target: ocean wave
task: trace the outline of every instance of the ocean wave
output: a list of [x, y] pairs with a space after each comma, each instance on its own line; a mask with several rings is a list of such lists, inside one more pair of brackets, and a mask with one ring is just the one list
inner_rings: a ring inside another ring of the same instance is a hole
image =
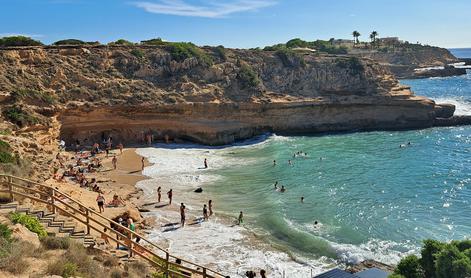
[[440, 97], [438, 98], [434, 98], [435, 102], [440, 104], [441, 103], [447, 103], [455, 105], [456, 107], [455, 115], [471, 115], [471, 100], [463, 98], [464, 97]]

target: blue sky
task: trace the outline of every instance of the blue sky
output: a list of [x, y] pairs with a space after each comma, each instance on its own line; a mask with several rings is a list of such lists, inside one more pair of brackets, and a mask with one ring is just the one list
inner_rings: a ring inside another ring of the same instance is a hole
[[398, 36], [405, 40], [446, 47], [471, 47], [471, 21], [468, 14], [471, 9], [471, 0], [0, 0], [0, 36], [15, 34], [28, 35], [47, 43], [67, 38], [75, 38], [91, 41], [107, 42], [122, 38], [137, 42], [141, 40], [159, 37], [171, 41], [190, 41], [200, 45], [221, 45], [242, 48], [264, 46], [286, 41], [292, 38], [299, 37], [306, 40], [337, 38], [349, 38], [353, 30], [358, 30], [365, 41], [372, 30], [378, 31], [381, 36]]

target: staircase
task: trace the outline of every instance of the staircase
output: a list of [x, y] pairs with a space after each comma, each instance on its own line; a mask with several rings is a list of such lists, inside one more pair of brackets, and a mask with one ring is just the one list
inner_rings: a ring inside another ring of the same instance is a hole
[[83, 244], [85, 247], [94, 246], [96, 242], [94, 237], [87, 235], [85, 231], [78, 228], [74, 221], [64, 216], [52, 213], [45, 209], [43, 210], [34, 210], [29, 207], [22, 207], [16, 202], [13, 202], [5, 204], [0, 204], [0, 214], [6, 214], [13, 212], [24, 214], [36, 217], [38, 220], [44, 227], [48, 233], [49, 236], [64, 237], [69, 237]]

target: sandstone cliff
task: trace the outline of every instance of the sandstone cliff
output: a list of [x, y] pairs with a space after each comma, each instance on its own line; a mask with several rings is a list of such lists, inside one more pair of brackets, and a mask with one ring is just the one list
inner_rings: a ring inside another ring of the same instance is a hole
[[35, 125], [51, 126], [51, 116], [57, 116], [61, 125], [60, 136], [70, 142], [75, 139], [94, 141], [111, 134], [116, 141], [139, 143], [146, 134], [152, 134], [155, 139], [188, 140], [206, 144], [225, 144], [266, 132], [291, 133], [432, 127], [435, 120], [435, 102], [415, 95], [408, 88], [401, 86], [385, 67], [372, 60], [343, 56], [319, 55], [309, 53], [293, 53], [215, 48], [205, 47], [191, 57], [183, 57], [164, 46], [96, 46], [92, 47], [38, 47], [0, 50], [0, 91], [3, 117], [11, 122], [11, 111], [25, 115], [15, 123], [20, 127]]
[[[454, 56], [449, 50], [443, 48], [418, 45], [410, 45], [396, 48], [396, 49], [385, 51], [374, 50], [357, 54], [360, 56], [372, 59], [389, 68], [389, 69], [396, 77], [401, 79], [408, 78], [420, 78], [461, 75], [466, 74], [466, 70], [452, 67], [447, 67], [450, 64], [459, 62], [459, 59]], [[431, 67], [445, 67], [447, 68], [440, 70], [437, 69], [429, 71], [416, 71], [417, 68], [428, 68]]]

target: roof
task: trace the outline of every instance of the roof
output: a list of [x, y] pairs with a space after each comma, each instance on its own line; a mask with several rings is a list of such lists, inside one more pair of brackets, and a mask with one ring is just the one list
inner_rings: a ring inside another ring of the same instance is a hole
[[390, 273], [387, 272], [379, 269], [377, 268], [372, 268], [353, 274], [356, 276], [360, 278], [386, 278], [388, 277]]
[[358, 277], [342, 270], [338, 269], [333, 269], [327, 272], [326, 272], [314, 277], [315, 278], [358, 278]]

